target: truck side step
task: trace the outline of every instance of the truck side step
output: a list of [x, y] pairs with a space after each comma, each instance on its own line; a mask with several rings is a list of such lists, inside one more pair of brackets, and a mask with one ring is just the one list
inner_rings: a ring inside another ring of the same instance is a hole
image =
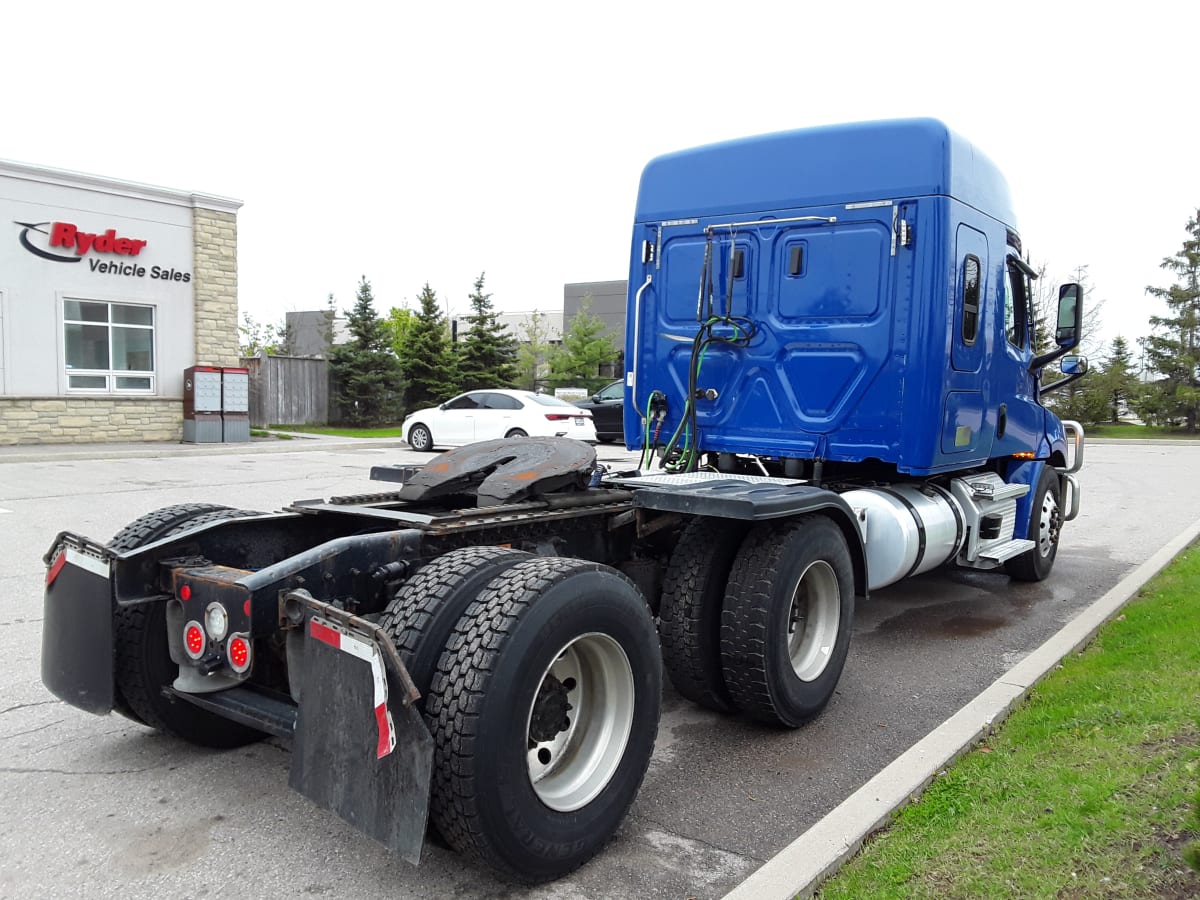
[[297, 707], [290, 699], [275, 693], [252, 687], [239, 687], [205, 694], [184, 693], [171, 688], [164, 688], [164, 692], [177, 699], [207, 710], [230, 720], [265, 732], [278, 737], [291, 738], [294, 734], [297, 716]]
[[1024, 539], [1014, 539], [1007, 542], [990, 547], [980, 553], [980, 559], [1001, 563], [1020, 555], [1036, 546], [1035, 542]]

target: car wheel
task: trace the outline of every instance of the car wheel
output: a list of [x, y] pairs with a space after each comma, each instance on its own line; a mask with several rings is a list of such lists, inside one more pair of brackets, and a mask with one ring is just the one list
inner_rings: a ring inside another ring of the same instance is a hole
[[409, 429], [408, 442], [413, 450], [421, 452], [429, 451], [433, 449], [433, 442], [431, 434], [428, 428], [422, 424], [415, 424]]
[[518, 428], [515, 428], [506, 433], [505, 437], [510, 439], [527, 437], [528, 433], [522, 429]]

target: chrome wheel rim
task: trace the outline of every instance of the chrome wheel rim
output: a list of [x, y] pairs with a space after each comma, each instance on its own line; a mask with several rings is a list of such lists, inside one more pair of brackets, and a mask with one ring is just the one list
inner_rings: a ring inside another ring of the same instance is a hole
[[419, 451], [427, 449], [430, 439], [425, 429], [419, 427], [410, 432], [409, 442], [413, 449]]
[[611, 780], [621, 762], [632, 727], [635, 705], [634, 676], [627, 655], [616, 641], [604, 634], [592, 633], [577, 637], [562, 648], [544, 672], [526, 718], [527, 762], [530, 783], [541, 802], [560, 813], [580, 809], [594, 799]]
[[840, 622], [840, 589], [835, 571], [829, 563], [818, 559], [809, 565], [799, 579], [790, 606], [788, 620], [788, 651], [793, 670], [800, 681], [811, 682], [824, 672], [831, 658], [836, 641]]
[[1058, 503], [1051, 492], [1047, 491], [1044, 495], [1042, 505], [1039, 513], [1038, 546], [1039, 553], [1043, 557], [1048, 557], [1053, 550], [1057, 542], [1061, 528], [1061, 514]]

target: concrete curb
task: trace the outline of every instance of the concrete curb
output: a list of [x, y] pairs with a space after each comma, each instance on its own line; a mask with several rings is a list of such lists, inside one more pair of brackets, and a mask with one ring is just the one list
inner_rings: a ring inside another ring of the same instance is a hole
[[725, 896], [725, 900], [763, 900], [811, 897], [821, 883], [857, 853], [866, 838], [885, 825], [899, 808], [916, 799], [937, 774], [988, 734], [1061, 660], [1090, 642], [1100, 627], [1119, 612], [1142, 587], [1200, 535], [1200, 520], [1188, 527], [974, 699], [867, 782], [850, 797], [768, 861]]

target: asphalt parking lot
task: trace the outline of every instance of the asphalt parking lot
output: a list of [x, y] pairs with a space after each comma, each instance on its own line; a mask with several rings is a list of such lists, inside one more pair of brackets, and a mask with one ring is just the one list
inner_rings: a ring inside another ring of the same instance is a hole
[[[0, 450], [0, 587], [6, 600], [0, 610], [0, 786], [0, 897], [200, 897], [230, 893], [389, 897], [720, 897], [981, 690], [1198, 517], [1200, 487], [1194, 477], [1200, 446], [1091, 444], [1087, 449], [1081, 517], [1066, 528], [1055, 572], [1042, 585], [1011, 584], [1005, 576], [952, 570], [926, 575], [876, 592], [858, 613], [849, 661], [833, 703], [819, 719], [798, 731], [779, 731], [701, 710], [667, 690], [655, 755], [638, 800], [617, 837], [601, 855], [567, 880], [528, 891], [503, 884], [440, 847], [429, 847], [419, 869], [398, 860], [287, 789], [288, 744], [277, 740], [221, 754], [199, 750], [121, 719], [92, 717], [56, 701], [39, 683], [42, 555], [57, 532], [68, 528], [103, 540], [140, 513], [172, 503], [206, 501], [271, 510], [295, 499], [370, 491], [369, 466], [429, 458], [397, 447], [331, 442], [296, 448], [223, 448], [220, 455], [184, 450], [173, 456], [99, 458], [104, 450], [44, 452], [27, 457]], [[635, 456], [601, 445], [600, 459], [617, 463]]]

